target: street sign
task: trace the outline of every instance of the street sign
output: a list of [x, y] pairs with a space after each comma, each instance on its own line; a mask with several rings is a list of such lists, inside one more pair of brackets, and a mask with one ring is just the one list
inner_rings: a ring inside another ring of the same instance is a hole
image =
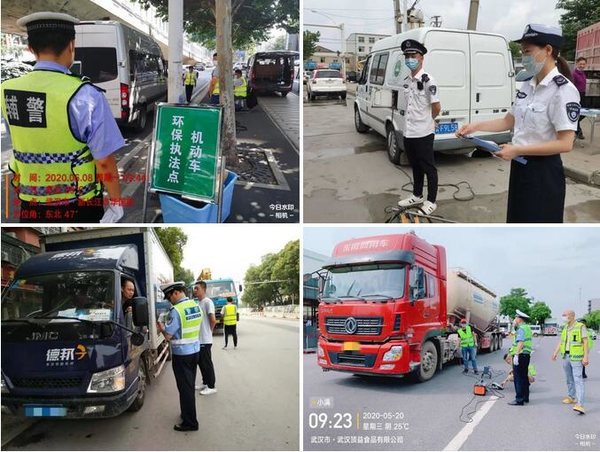
[[218, 169], [218, 163], [221, 152], [220, 145], [220, 136], [222, 113], [222, 107], [186, 106], [162, 103], [157, 106], [155, 125], [153, 134], [152, 173], [150, 191], [157, 191], [181, 195], [186, 198], [212, 203], [218, 202], [220, 175]]

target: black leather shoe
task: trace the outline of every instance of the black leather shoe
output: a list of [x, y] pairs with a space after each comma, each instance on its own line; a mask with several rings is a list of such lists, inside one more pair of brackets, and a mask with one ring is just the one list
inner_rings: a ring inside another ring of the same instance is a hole
[[176, 431], [196, 431], [199, 429], [196, 425], [196, 427], [188, 426], [181, 424], [177, 424], [172, 428]]
[[524, 403], [529, 403], [529, 399], [525, 400], [524, 399]]
[[507, 405], [518, 406], [523, 406], [524, 404], [523, 402], [519, 402], [515, 400], [512, 401], [507, 403], [509, 404]]

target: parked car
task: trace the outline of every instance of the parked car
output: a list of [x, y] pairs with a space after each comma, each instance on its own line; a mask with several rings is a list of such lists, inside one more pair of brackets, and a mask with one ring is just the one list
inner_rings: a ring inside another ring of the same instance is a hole
[[308, 99], [312, 101], [318, 96], [338, 96], [342, 99], [346, 99], [347, 91], [346, 83], [339, 70], [327, 69], [318, 69], [313, 72], [312, 78], [307, 82], [307, 91]]
[[92, 83], [105, 90], [105, 94], [114, 117], [120, 125], [131, 126], [138, 130], [145, 129], [148, 113], [154, 109], [157, 102], [165, 101], [167, 97], [167, 80], [163, 57], [158, 43], [151, 37], [116, 21], [87, 21], [75, 26], [76, 33], [75, 48], [75, 65], [82, 75], [89, 77]]
[[298, 52], [286, 51], [273, 51], [271, 52], [259, 52], [255, 54], [250, 58], [248, 63], [249, 69], [248, 79], [250, 87], [259, 94], [279, 92], [284, 97], [293, 89], [294, 73], [294, 62], [298, 57]]

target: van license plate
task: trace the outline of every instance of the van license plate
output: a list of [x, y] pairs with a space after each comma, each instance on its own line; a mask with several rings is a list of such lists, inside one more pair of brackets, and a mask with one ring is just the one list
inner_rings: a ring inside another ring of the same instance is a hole
[[64, 417], [67, 415], [67, 411], [66, 407], [60, 406], [46, 406], [24, 405], [25, 416], [30, 417]]
[[344, 342], [343, 345], [343, 351], [359, 351], [360, 349], [360, 343], [358, 342]]
[[448, 134], [455, 133], [458, 129], [458, 123], [454, 122], [450, 123], [441, 123], [436, 125], [435, 134]]

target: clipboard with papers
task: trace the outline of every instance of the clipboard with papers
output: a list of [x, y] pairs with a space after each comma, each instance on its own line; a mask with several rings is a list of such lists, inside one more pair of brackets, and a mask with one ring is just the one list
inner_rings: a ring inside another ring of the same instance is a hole
[[[468, 140], [475, 146], [483, 150], [487, 151], [491, 153], [495, 153], [501, 150], [500, 146], [496, 143], [492, 141], [486, 140], [481, 139], [473, 136], [466, 136], [466, 135], [461, 138]], [[523, 157], [519, 156], [514, 158], [514, 160], [524, 165], [527, 164], [527, 160]]]

